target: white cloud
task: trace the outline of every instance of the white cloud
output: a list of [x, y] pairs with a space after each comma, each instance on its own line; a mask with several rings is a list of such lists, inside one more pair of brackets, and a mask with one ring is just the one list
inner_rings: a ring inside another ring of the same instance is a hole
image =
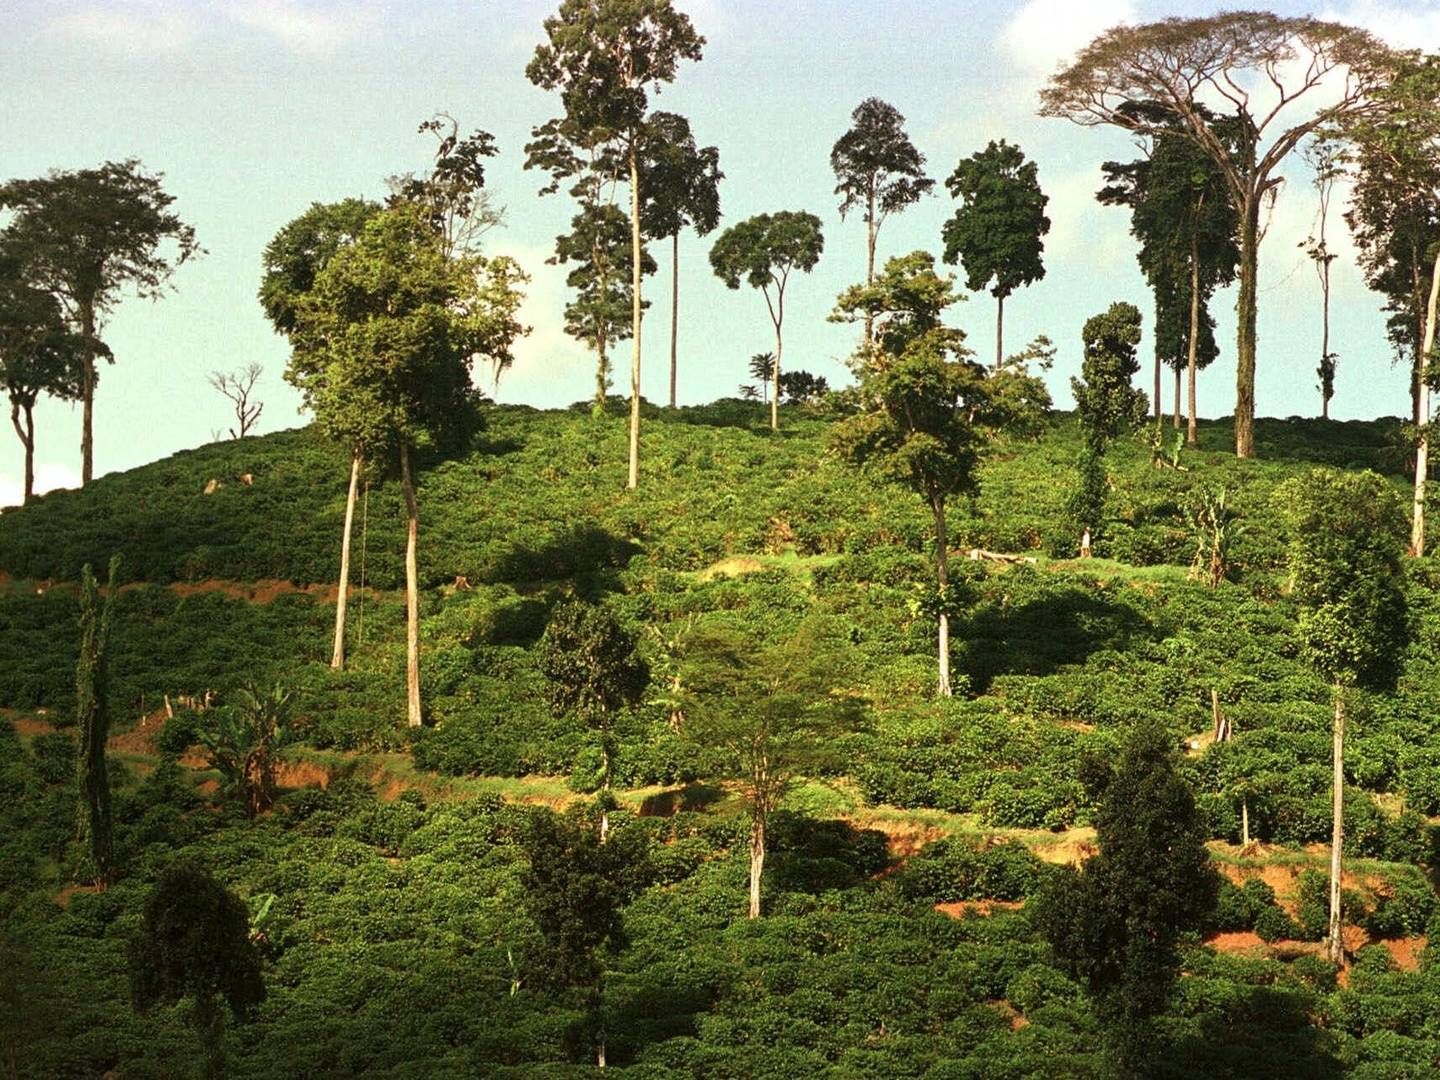
[[1002, 28], [999, 39], [1001, 51], [1011, 62], [1028, 70], [1033, 75], [1049, 76], [1101, 32], [1116, 25], [1133, 21], [1137, 12], [1133, 0], [1028, 0]]
[[[568, 298], [564, 267], [545, 264], [551, 249], [537, 245], [497, 240], [489, 252], [514, 258], [532, 279], [525, 287], [526, 297], [518, 313], [521, 322], [532, 330], [514, 345], [514, 364], [503, 374], [497, 388], [488, 371], [477, 370], [477, 383], [499, 401], [525, 401], [550, 406], [566, 405], [589, 397], [593, 392], [595, 354], [564, 332], [563, 311]], [[621, 352], [628, 357], [628, 345], [622, 343]]]
[[111, 47], [122, 51], [147, 54], [172, 53], [183, 49], [193, 41], [197, 29], [191, 13], [181, 4], [160, 0], [113, 0], [107, 3], [92, 3], [52, 17], [47, 24], [48, 32], [62, 37]]
[[1410, 0], [1398, 3], [1379, 0], [1353, 0], [1348, 5], [1328, 8], [1321, 17], [1328, 21], [1336, 21], [1358, 26], [1368, 30], [1390, 45], [1397, 48], [1434, 50], [1440, 46], [1440, 4], [1432, 0]]
[[[80, 483], [79, 473], [68, 465], [53, 463], [38, 463], [36, 467], [35, 491], [38, 495], [53, 490], [78, 487]], [[23, 477], [18, 473], [13, 474], [6, 470], [0, 470], [0, 508], [19, 506], [23, 492]]]
[[374, 12], [351, 7], [331, 6], [321, 7], [292, 0], [243, 0], [228, 5], [225, 12], [227, 17], [243, 25], [265, 32], [296, 53], [308, 56], [326, 55], [374, 26], [376, 19]]

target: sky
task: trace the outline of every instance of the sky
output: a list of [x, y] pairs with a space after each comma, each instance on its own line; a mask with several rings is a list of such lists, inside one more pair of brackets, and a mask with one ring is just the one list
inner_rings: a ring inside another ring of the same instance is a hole
[[[476, 373], [494, 399], [552, 408], [587, 398], [593, 385], [594, 356], [563, 333], [564, 269], [545, 264], [574, 210], [566, 195], [537, 196], [546, 177], [522, 167], [530, 129], [558, 112], [558, 96], [531, 86], [523, 71], [558, 0], [4, 0], [6, 33], [0, 36], [0, 84], [6, 88], [0, 131], [0, 180], [133, 158], [163, 175], [176, 212], [193, 225], [207, 253], [176, 272], [171, 293], [157, 302], [125, 297], [101, 331], [117, 362], [102, 371], [95, 409], [96, 473], [126, 469], [223, 436], [234, 419], [207, 376], [260, 363], [261, 433], [304, 423], [297, 394], [281, 379], [288, 353], [255, 301], [264, 245], [309, 204], [353, 196], [384, 197], [386, 176], [426, 167], [434, 143], [415, 127], [439, 110], [494, 134], [500, 149], [486, 176], [506, 223], [486, 237], [488, 253], [513, 255], [532, 277], [521, 317], [532, 328], [498, 386]], [[687, 65], [651, 104], [687, 115], [701, 144], [718, 146], [723, 173], [721, 228], [763, 211], [808, 210], [822, 218], [826, 251], [813, 273], [794, 278], [786, 295], [785, 362], [844, 384], [856, 329], [825, 321], [839, 291], [864, 276], [864, 224], [856, 213], [841, 221], [828, 154], [860, 100], [875, 95], [897, 106], [937, 182], [991, 139], [1007, 138], [1037, 163], [1053, 226], [1045, 239], [1045, 278], [1006, 301], [1006, 352], [1043, 332], [1059, 347], [1049, 382], [1058, 407], [1068, 407], [1084, 320], [1119, 299], [1152, 310], [1124, 210], [1095, 203], [1102, 161], [1136, 156], [1126, 134], [1035, 115], [1045, 79], [1107, 26], [1244, 6], [1147, 0], [675, 0], [706, 39], [703, 61]], [[1301, 245], [1315, 227], [1317, 197], [1297, 156], [1270, 219], [1261, 252], [1257, 413], [1317, 415], [1320, 286]], [[773, 348], [773, 329], [759, 292], [727, 289], [708, 267], [709, 238], [684, 233], [680, 242], [680, 403], [735, 394], [753, 354]], [[1394, 365], [1377, 297], [1364, 287], [1341, 216], [1332, 209], [1332, 349], [1340, 354], [1333, 416], [1357, 419], [1408, 412], [1408, 374]], [[1363, 25], [1396, 46], [1440, 49], [1440, 0], [1334, 0], [1327, 4], [1276, 4], [1271, 9]], [[46, 401], [36, 410], [38, 487], [78, 483], [80, 408]], [[645, 286], [655, 305], [645, 324], [643, 393], [663, 402], [668, 379], [670, 260], [667, 243], [655, 251], [661, 269]], [[942, 248], [939, 232], [955, 206], [940, 182], [935, 194], [883, 224], [878, 257]], [[1228, 415], [1234, 399], [1234, 295], [1226, 289], [1212, 301], [1222, 356], [1200, 379], [1199, 414]], [[982, 292], [951, 311], [981, 358], [994, 354], [994, 300]], [[0, 507], [17, 501], [22, 460], [19, 440], [0, 438]]]

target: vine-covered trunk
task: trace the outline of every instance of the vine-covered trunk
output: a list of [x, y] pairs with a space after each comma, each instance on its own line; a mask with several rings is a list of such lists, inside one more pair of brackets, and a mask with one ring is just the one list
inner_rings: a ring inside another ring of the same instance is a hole
[[337, 594], [335, 627], [331, 663], [332, 669], [343, 669], [345, 661], [345, 635], [350, 572], [352, 529], [362, 463], [362, 455], [357, 445], [353, 450], [343, 529], [339, 580]]
[[632, 279], [632, 358], [628, 472], [627, 489], [638, 488], [638, 475], [640, 419], [642, 324], [642, 251], [640, 221], [640, 184], [636, 149], [632, 142], [629, 152], [631, 203]]
[[1190, 318], [1187, 348], [1188, 407], [1187, 444], [1194, 446], [1197, 442], [1197, 379], [1200, 289], [1198, 259], [1198, 240], [1192, 237], [1191, 258]]
[[1343, 794], [1344, 708], [1342, 687], [1337, 681], [1332, 688], [1334, 703], [1333, 731], [1332, 824], [1329, 894], [1328, 956], [1332, 962], [1339, 963], [1343, 956], [1341, 908], [1341, 865], [1343, 838]]
[[82, 369], [82, 425], [81, 444], [82, 468], [81, 485], [89, 484], [93, 477], [93, 404], [97, 375], [95, 368], [95, 314], [93, 301], [87, 298], [79, 303], [83, 346]]
[[[21, 506], [28, 504], [34, 496], [34, 438], [33, 403], [28, 401], [23, 404], [12, 398], [11, 413], [12, 424], [22, 444], [24, 459], [24, 479]], [[22, 409], [24, 420], [23, 426], [21, 421]]]
[[672, 295], [670, 357], [669, 406], [674, 409], [677, 405], [678, 337], [678, 242], [679, 230], [672, 237]]
[[[1159, 338], [1157, 333], [1153, 354], [1153, 386], [1152, 407], [1153, 419], [1158, 422], [1163, 415], [1162, 394], [1162, 369], [1163, 365]], [[1160, 318], [1160, 303], [1157, 295], [1156, 306], [1156, 324], [1158, 328]]]
[[114, 878], [112, 815], [106, 756], [110, 720], [108, 706], [106, 649], [117, 592], [118, 558], [111, 558], [107, 591], [102, 605], [98, 585], [88, 563], [83, 569], [80, 623], [81, 639], [76, 672], [76, 715], [79, 738], [77, 769], [80, 814], [78, 824], [79, 837], [92, 861], [96, 882], [103, 887]]
[[761, 884], [766, 851], [766, 824], [764, 812], [757, 811], [752, 814], [749, 850], [749, 899], [748, 918], [757, 919], [761, 913]]
[[1257, 301], [1259, 222], [1259, 198], [1251, 196], [1241, 212], [1239, 285], [1237, 303], [1237, 366], [1236, 399], [1234, 419], [1235, 451], [1237, 458], [1254, 457], [1255, 381], [1257, 339]]
[[938, 682], [937, 693], [942, 697], [952, 697], [949, 638], [948, 603], [948, 540], [946, 530], [944, 499], [932, 498], [932, 507], [936, 537], [936, 556], [937, 590], [940, 604], [937, 633]]
[[409, 446], [402, 442], [400, 449], [401, 480], [407, 511], [407, 529], [405, 555], [407, 631], [406, 635], [407, 651], [406, 683], [407, 687], [407, 722], [410, 727], [419, 727], [422, 722], [419, 665], [418, 558], [418, 507], [411, 476]]
[[[1410, 553], [1413, 557], [1422, 555], [1425, 547], [1425, 501], [1428, 472], [1428, 428], [1430, 420], [1430, 381], [1423, 377], [1423, 370], [1418, 386], [1419, 415], [1421, 420], [1417, 444], [1413, 496]], [[1437, 253], [1433, 269], [1422, 343], [1422, 357], [1429, 357], [1435, 344], [1436, 332], [1437, 306], [1440, 302], [1440, 252]]]

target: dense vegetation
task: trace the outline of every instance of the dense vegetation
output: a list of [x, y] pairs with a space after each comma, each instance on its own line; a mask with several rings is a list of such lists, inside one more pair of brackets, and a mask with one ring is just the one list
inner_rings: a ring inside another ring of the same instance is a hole
[[[247, 903], [267, 995], [220, 1036], [236, 1075], [561, 1075], [592, 1058], [594, 1031], [603, 1031], [609, 1067], [634, 1076], [1105, 1076], [1107, 1015], [1064, 967], [1029, 912], [1060, 864], [1091, 851], [1102, 796], [1094, 763], [1115, 760], [1142, 719], [1189, 748], [1179, 763], [1223, 883], [1203, 934], [1180, 935], [1176, 991], [1155, 1024], [1181, 1050], [1156, 1067], [1175, 1075], [1425, 1076], [1440, 1059], [1433, 967], [1410, 962], [1438, 906], [1427, 877], [1440, 807], [1436, 571], [1427, 558], [1406, 563], [1414, 634], [1395, 690], [1352, 697], [1346, 753], [1346, 913], [1352, 951], [1341, 986], [1319, 952], [1328, 912], [1321, 843], [1329, 837], [1330, 687], [1306, 661], [1288, 588], [1277, 488], [1315, 463], [1381, 468], [1403, 486], [1398, 425], [1259, 421], [1263, 461], [1236, 461], [1226, 424], [1204, 424], [1184, 470], [1154, 468], [1144, 442], [1125, 437], [1106, 449], [1111, 521], [1091, 561], [1068, 561], [1076, 538], [1059, 528], [1082, 435], [1060, 415], [1037, 439], [1006, 442], [981, 467], [978, 499], [949, 506], [951, 545], [1029, 554], [1034, 563], [954, 562], [965, 599], [953, 622], [954, 698], [934, 698], [934, 625], [918, 604], [933, 577], [930, 511], [918, 500], [854, 471], [824, 448], [827, 416], [793, 407], [776, 434], [758, 402], [652, 413], [644, 452], [671, 480], [623, 495], [625, 426], [617, 416], [496, 408], [478, 449], [455, 460], [422, 462], [426, 728], [407, 731], [404, 706], [403, 509], [393, 478], [372, 481], [362, 541], [368, 589], [346, 672], [326, 666], [346, 457], [305, 429], [203, 447], [0, 517], [0, 702], [11, 722], [0, 727], [6, 1033], [20, 1075], [170, 1075], [207, 1066], [192, 1000], [132, 1011], [125, 961], [161, 874], [184, 855]], [[835, 679], [869, 707], [768, 818], [763, 919], [745, 919], [751, 818], [722, 745], [688, 737], [683, 682], [697, 629], [744, 636], [757, 653], [823, 626]], [[622, 932], [597, 937], [600, 996], [554, 983], [545, 933], [525, 892], [537, 803], [581, 805], [602, 783], [602, 745], [612, 749], [610, 839], [634, 855], [615, 889]], [[125, 556], [108, 651], [116, 883], [100, 892], [66, 885], [77, 867], [74, 711], [79, 567]], [[647, 697], [600, 729], [552, 705], [540, 644], [552, 607], [571, 594], [602, 603], [634, 632], [652, 679]], [[279, 799], [252, 820], [207, 746], [226, 711], [278, 682], [297, 695], [275, 766]], [[1240, 526], [1227, 581], [1214, 589], [1189, 574], [1198, 543], [1187, 510], [1195, 493], [1224, 485]], [[1212, 689], [1234, 735], [1213, 745]], [[1254, 846], [1239, 847], [1243, 801]]]

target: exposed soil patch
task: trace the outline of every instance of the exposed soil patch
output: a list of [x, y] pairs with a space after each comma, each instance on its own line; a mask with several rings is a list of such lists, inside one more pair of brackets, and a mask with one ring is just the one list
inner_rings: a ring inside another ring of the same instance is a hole
[[71, 898], [78, 893], [87, 893], [92, 894], [100, 892], [100, 886], [92, 884], [87, 885], [71, 883], [66, 885], [55, 895], [54, 900], [57, 905], [63, 909], [68, 908]]
[[1205, 940], [1205, 944], [1220, 953], [1233, 954], [1246, 954], [1267, 953], [1270, 947], [1253, 931], [1221, 933]]
[[987, 917], [998, 911], [1013, 911], [1021, 909], [1024, 905], [1024, 901], [1007, 901], [984, 899], [966, 901], [937, 903], [934, 907], [936, 911], [956, 919], [961, 919], [973, 916]]
[[334, 777], [331, 771], [314, 762], [281, 760], [277, 764], [275, 776], [278, 787], [287, 789], [314, 788], [326, 789]]
[[733, 556], [718, 561], [700, 573], [701, 581], [708, 581], [716, 577], [735, 577], [745, 574], [758, 572], [764, 569], [764, 563], [758, 559], [747, 556]]
[[1427, 937], [1421, 937], [1387, 940], [1381, 942], [1390, 953], [1397, 967], [1402, 971], [1413, 972], [1419, 969], [1421, 954], [1427, 946]]
[[209, 579], [193, 582], [174, 582], [168, 586], [171, 591], [182, 597], [206, 593], [220, 593], [230, 598], [244, 600], [255, 603], [269, 603], [285, 595], [304, 594], [326, 603], [334, 603], [338, 596], [338, 584], [320, 584], [298, 585], [290, 581], [275, 579], [263, 579], [249, 583], [215, 579]]
[[54, 725], [48, 721], [38, 717], [26, 715], [17, 715], [10, 718], [13, 727], [17, 734], [24, 737], [30, 737], [54, 733], [56, 729]]
[[167, 721], [167, 714], [164, 708], [159, 708], [142, 717], [131, 731], [111, 736], [107, 743], [109, 751], [152, 755], [158, 752], [157, 740]]
[[1071, 829], [1059, 834], [1055, 841], [1030, 846], [1033, 853], [1043, 861], [1054, 864], [1078, 866], [1098, 851], [1094, 829], [1088, 827]]

